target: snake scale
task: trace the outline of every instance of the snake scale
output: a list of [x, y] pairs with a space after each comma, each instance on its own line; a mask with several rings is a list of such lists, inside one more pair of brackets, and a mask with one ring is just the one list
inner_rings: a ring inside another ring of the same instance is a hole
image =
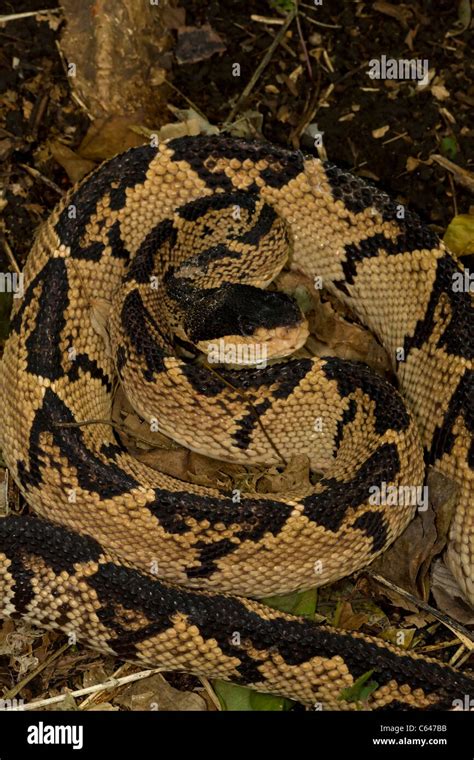
[[[401, 533], [414, 515], [417, 504], [373, 502], [371, 487], [420, 487], [429, 464], [459, 483], [457, 508], [452, 522], [447, 560], [467, 599], [474, 601], [473, 434], [473, 304], [471, 292], [452, 287], [461, 267], [429, 228], [388, 196], [329, 163], [266, 144], [218, 136], [200, 136], [134, 148], [104, 164], [70, 192], [40, 230], [24, 268], [24, 295], [16, 301], [0, 371], [0, 441], [5, 461], [34, 515], [9, 515], [0, 521], [0, 588], [3, 616], [20, 617], [34, 625], [71, 632], [91, 646], [125, 659], [231, 681], [328, 709], [358, 709], [340, 694], [371, 669], [375, 686], [365, 705], [371, 709], [450, 709], [454, 700], [472, 692], [473, 680], [441, 662], [399, 649], [375, 637], [347, 632], [271, 609], [257, 599], [329, 583], [367, 565]], [[229, 492], [184, 482], [149, 468], [125, 452], [108, 421], [117, 377], [136, 411], [147, 421], [158, 420], [159, 430], [191, 449], [225, 461], [273, 464], [303, 452], [321, 476], [306, 495]], [[360, 363], [329, 357], [288, 356], [307, 338], [307, 323], [292, 298], [267, 288], [284, 265], [322, 281], [382, 343], [393, 363], [399, 390]], [[270, 361], [261, 366], [213, 368], [198, 357], [221, 339], [241, 347], [261, 343]], [[96, 304], [107, 304], [107, 333], [96, 328]]]

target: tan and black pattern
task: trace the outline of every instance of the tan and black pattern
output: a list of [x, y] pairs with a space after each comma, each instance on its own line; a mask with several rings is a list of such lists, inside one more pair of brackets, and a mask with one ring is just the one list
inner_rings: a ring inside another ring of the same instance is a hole
[[[271, 146], [232, 139], [201, 137], [136, 148], [106, 163], [71, 193], [41, 229], [25, 267], [25, 295], [17, 302], [0, 370], [0, 442], [7, 465], [37, 517], [9, 517], [0, 521], [0, 581], [4, 615], [20, 616], [34, 624], [74, 632], [92, 646], [134, 661], [231, 680], [329, 709], [355, 709], [357, 705], [340, 699], [341, 691], [370, 669], [377, 684], [368, 707], [446, 709], [473, 688], [472, 680], [435, 661], [404, 652], [372, 637], [348, 634], [271, 610], [253, 599], [331, 582], [368, 564], [400, 534], [413, 516], [415, 504], [377, 505], [368, 500], [374, 486], [421, 486], [427, 461], [460, 482], [459, 499], [451, 530], [449, 562], [468, 599], [473, 600], [473, 335], [472, 294], [455, 292], [451, 283], [459, 267], [435, 235], [383, 194], [328, 164]], [[149, 469], [122, 450], [107, 422], [117, 376], [136, 410], [148, 421], [158, 420], [160, 430], [190, 448], [227, 461], [274, 463], [304, 452], [324, 477], [304, 496], [232, 494], [183, 482]], [[392, 357], [401, 394], [363, 365], [334, 358], [281, 360], [304, 342], [308, 327], [297, 306], [283, 294], [265, 290], [287, 261], [294, 269], [322, 277], [325, 287], [339, 296], [377, 336]], [[265, 367], [213, 371], [197, 357], [210, 341], [222, 338], [240, 344], [259, 341], [277, 361]], [[110, 303], [109, 342], [95, 328], [95, 307]]]

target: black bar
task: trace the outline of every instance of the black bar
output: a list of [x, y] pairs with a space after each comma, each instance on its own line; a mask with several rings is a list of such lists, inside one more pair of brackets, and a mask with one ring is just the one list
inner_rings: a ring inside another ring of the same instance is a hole
[[[277, 713], [263, 712], [146, 712], [34, 712], [20, 711], [0, 711], [0, 760], [17, 760], [24, 757], [96, 757], [100, 751], [105, 760], [123, 758], [134, 760], [144, 756], [156, 758], [179, 756], [189, 752], [191, 757], [203, 751], [210, 756], [221, 756], [238, 751], [247, 757], [261, 751], [267, 758], [283, 751], [296, 755], [309, 748], [311, 760], [321, 757], [359, 757], [448, 758], [458, 760], [473, 759], [472, 737], [474, 725], [472, 712], [443, 712], [375, 713], [364, 712], [340, 713], [318, 711]], [[49, 744], [50, 739], [56, 740], [57, 744]]]

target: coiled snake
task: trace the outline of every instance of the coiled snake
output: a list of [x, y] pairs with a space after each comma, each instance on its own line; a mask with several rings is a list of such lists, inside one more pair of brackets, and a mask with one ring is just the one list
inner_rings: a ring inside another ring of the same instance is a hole
[[[472, 680], [440, 662], [402, 651], [378, 639], [340, 631], [270, 609], [254, 599], [331, 582], [368, 564], [404, 530], [417, 506], [401, 499], [395, 507], [369, 498], [373, 488], [420, 486], [428, 462], [459, 483], [459, 498], [451, 529], [448, 562], [467, 598], [473, 600], [473, 327], [472, 294], [452, 287], [460, 268], [439, 239], [412, 214], [363, 182], [328, 163], [268, 145], [220, 137], [200, 137], [135, 148], [105, 163], [70, 194], [42, 227], [26, 263], [24, 296], [17, 300], [0, 370], [0, 441], [5, 461], [36, 516], [9, 516], [0, 521], [2, 615], [21, 616], [33, 624], [73, 632], [92, 646], [124, 658], [237, 682], [329, 709], [357, 709], [357, 704], [339, 699], [342, 691], [370, 669], [377, 684], [366, 705], [372, 708], [446, 708], [472, 689]], [[190, 448], [227, 461], [272, 463], [302, 452], [323, 475], [308, 495], [229, 493], [176, 480], [136, 461], [119, 445], [109, 424], [114, 378], [118, 375], [133, 406], [147, 421], [158, 420], [160, 430]], [[320, 278], [327, 289], [338, 296], [381, 341], [393, 362], [401, 394], [363, 365], [334, 358], [283, 358], [305, 341], [307, 325], [295, 304], [283, 294], [263, 290], [289, 260], [292, 268]], [[190, 354], [221, 340], [239, 346], [262, 345], [271, 363], [254, 368], [220, 367], [217, 373]], [[108, 339], [94, 325], [94, 303], [111, 301]]]

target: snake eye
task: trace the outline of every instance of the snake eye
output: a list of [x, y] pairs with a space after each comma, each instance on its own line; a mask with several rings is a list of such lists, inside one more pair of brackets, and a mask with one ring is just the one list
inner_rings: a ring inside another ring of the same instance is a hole
[[240, 332], [243, 336], [249, 336], [253, 335], [256, 330], [258, 326], [257, 322], [248, 317], [239, 315], [238, 320], [238, 324]]

